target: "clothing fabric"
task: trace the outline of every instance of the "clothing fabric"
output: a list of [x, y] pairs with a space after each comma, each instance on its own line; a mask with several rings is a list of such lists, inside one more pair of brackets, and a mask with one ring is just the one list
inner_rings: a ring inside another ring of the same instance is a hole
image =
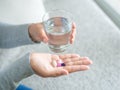
[[[16, 84], [21, 80], [24, 78], [25, 78], [33, 74], [34, 74], [34, 73], [29, 63], [29, 57], [30, 53], [29, 52], [27, 53], [22, 57], [15, 61], [16, 62], [9, 63], [9, 65], [1, 69], [0, 70], [0, 90], [15, 90], [17, 85]], [[23, 45], [31, 44], [33, 43], [29, 37], [28, 30], [28, 28], [29, 24], [17, 25], [12, 25], [4, 23], [0, 23], [0, 48], [10, 48], [17, 47]], [[18, 73], [19, 72], [21, 73]]]

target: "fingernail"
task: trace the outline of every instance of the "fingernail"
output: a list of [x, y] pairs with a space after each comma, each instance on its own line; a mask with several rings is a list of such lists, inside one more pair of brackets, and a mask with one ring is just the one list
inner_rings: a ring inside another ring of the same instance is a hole
[[89, 57], [83, 57], [86, 59], [91, 63], [89, 64], [93, 64], [92, 60], [89, 59]]
[[88, 66], [86, 66], [87, 71], [89, 69], [91, 68]]
[[90, 59], [90, 64], [94, 64], [93, 63]]

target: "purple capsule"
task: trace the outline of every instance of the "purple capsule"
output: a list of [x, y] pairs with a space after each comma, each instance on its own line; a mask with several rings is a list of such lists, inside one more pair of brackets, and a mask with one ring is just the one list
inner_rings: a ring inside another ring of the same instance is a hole
[[57, 67], [65, 66], [65, 64], [63, 63], [57, 63]]
[[65, 66], [65, 63], [61, 63], [61, 66]]

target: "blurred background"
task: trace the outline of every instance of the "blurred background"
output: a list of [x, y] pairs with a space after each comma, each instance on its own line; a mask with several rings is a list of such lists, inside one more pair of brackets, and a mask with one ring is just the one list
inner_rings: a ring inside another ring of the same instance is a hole
[[[77, 27], [77, 31], [76, 38], [75, 42], [70, 49], [70, 53], [76, 53], [81, 55], [82, 56], [88, 56], [92, 61], [93, 59], [93, 65], [89, 66], [92, 68], [90, 70], [83, 72], [79, 72], [71, 74], [67, 76], [63, 76], [58, 78], [43, 78], [39, 77], [36, 75], [34, 75], [21, 81], [20, 83], [24, 84], [34, 89], [35, 90], [120, 90], [120, 36], [120, 0], [0, 0], [0, 21], [15, 24], [20, 24], [37, 22], [41, 22], [43, 16], [47, 11], [55, 9], [63, 9], [68, 11], [72, 13], [74, 17], [74, 22], [76, 23]], [[18, 59], [18, 55], [19, 57], [29, 51], [44, 52], [48, 52], [48, 51], [45, 44], [41, 43], [41, 45], [39, 44], [35, 44], [7, 49], [0, 49], [0, 68], [2, 68], [2, 66], [6, 66], [11, 62]]]
[[[11, 0], [13, 1], [7, 0], [0, 0], [1, 1], [0, 6], [0, 21], [11, 23], [19, 24], [26, 23], [41, 22], [42, 20], [43, 15], [45, 14], [46, 10], [51, 10], [51, 8], [54, 9], [58, 9], [58, 6], [54, 5], [55, 6], [50, 6], [50, 8], [47, 7], [49, 7], [49, 3], [53, 3], [57, 2], [57, 0], [51, 0], [53, 1], [49, 0], [50, 1], [44, 0]], [[120, 25], [119, 23], [120, 23], [120, 0], [91, 0], [94, 1], [98, 4], [98, 7], [99, 5], [106, 14], [107, 12], [107, 15], [111, 17], [113, 20], [113, 21], [117, 22], [113, 19], [119, 19], [118, 21], [119, 21], [117, 25]], [[59, 9], [62, 9], [62, 7], [59, 7]], [[64, 2], [66, 1], [61, 1]], [[46, 3], [47, 1], [48, 3]]]
[[6, 22], [8, 23], [21, 24], [26, 23], [41, 22], [44, 12], [45, 14], [45, 9], [43, 3], [43, 1], [41, 0], [11, 0], [13, 1], [9, 0], [0, 0], [0, 21]]

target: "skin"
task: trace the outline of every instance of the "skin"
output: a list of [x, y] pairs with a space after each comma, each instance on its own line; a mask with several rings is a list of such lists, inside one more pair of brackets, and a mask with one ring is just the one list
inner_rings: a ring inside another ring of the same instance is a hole
[[[31, 36], [32, 41], [37, 42], [39, 42], [44, 41], [42, 42], [47, 43], [48, 42], [48, 38], [45, 32], [44, 28], [43, 23], [35, 23], [30, 25], [28, 30], [29, 32], [30, 38]], [[75, 39], [76, 30], [76, 26], [74, 22], [72, 25], [72, 32], [70, 36], [70, 42], [72, 45]]]
[[[93, 63], [92, 62], [89, 58], [85, 57], [80, 57], [79, 55], [75, 54], [71, 54], [59, 55], [55, 55], [43, 53], [42, 54], [40, 53], [32, 53], [30, 57], [31, 57], [30, 63], [33, 69], [37, 75], [44, 77], [55, 77], [63, 75], [69, 75], [67, 74], [72, 73], [74, 72], [87, 70], [89, 69], [89, 65]], [[56, 61], [57, 64], [57, 60], [62, 60], [62, 62], [64, 62], [66, 66], [58, 67], [53, 65], [52, 63]]]
[[[74, 72], [87, 70], [89, 69], [89, 65], [93, 63], [92, 62], [88, 57], [81, 57], [77, 54], [71, 54], [57, 55], [45, 53], [31, 53], [30, 58], [30, 63], [32, 68], [37, 75], [44, 77], [55, 77], [63, 75], [69, 75], [67, 74], [72, 73]], [[44, 28], [43, 23], [33, 23], [35, 24], [31, 24], [28, 29], [29, 35], [34, 42], [41, 42], [41, 41], [45, 43], [49, 42], [48, 41], [48, 38], [44, 30]], [[74, 22], [72, 25], [72, 32], [70, 36], [70, 43], [72, 44], [74, 42], [75, 38], [76, 30], [76, 26]], [[57, 67], [57, 62], [60, 60], [65, 63], [65, 66], [59, 67]]]

